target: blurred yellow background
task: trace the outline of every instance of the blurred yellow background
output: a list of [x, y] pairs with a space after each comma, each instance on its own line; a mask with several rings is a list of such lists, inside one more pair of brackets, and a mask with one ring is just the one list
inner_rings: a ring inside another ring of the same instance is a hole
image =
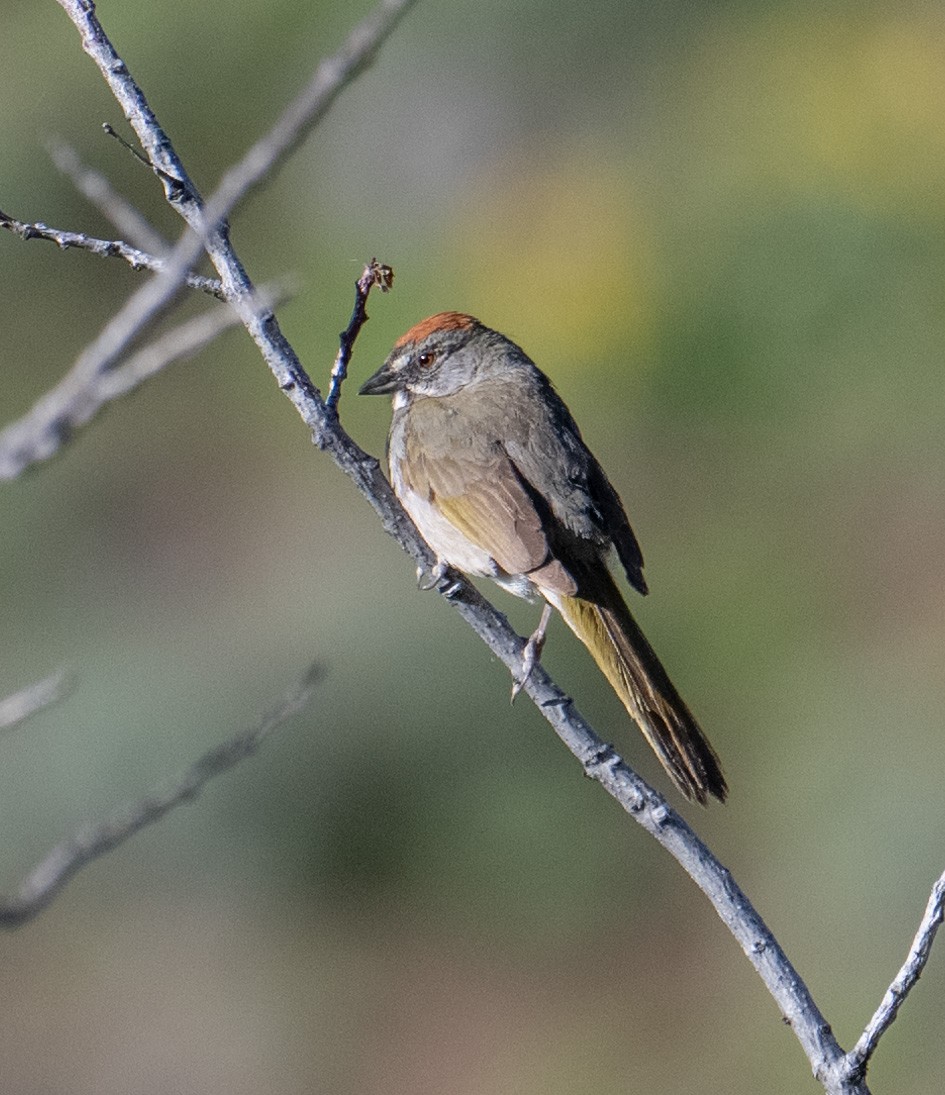
[[[733, 792], [726, 808], [685, 811], [768, 919], [846, 1048], [853, 1043], [904, 957], [934, 879], [944, 867], [945, 551], [945, 12], [935, 4], [519, 2], [421, 3], [301, 151], [234, 219], [233, 241], [256, 281], [294, 275], [302, 287], [280, 318], [315, 381], [324, 386], [362, 262], [374, 255], [396, 267], [395, 293], [373, 298], [342, 403], [343, 422], [364, 447], [381, 454], [390, 411], [353, 393], [404, 329], [438, 309], [467, 310], [517, 340], [552, 377], [625, 501], [646, 555], [651, 598], [630, 602], [722, 756]], [[2, 881], [8, 890], [57, 839], [180, 770], [205, 749], [255, 720], [315, 658], [327, 669], [310, 709], [197, 801], [78, 876], [40, 920], [0, 939], [0, 1076], [10, 1095], [304, 1095], [566, 1095], [819, 1091], [768, 994], [706, 902], [669, 859], [589, 781], [526, 701], [509, 708], [507, 674], [436, 595], [416, 592], [412, 568], [341, 474], [317, 451], [245, 335], [234, 332], [106, 412], [55, 460], [0, 488], [0, 695], [66, 665], [79, 681], [74, 697], [0, 742]], [[203, 190], [261, 133], [368, 4], [101, 0], [98, 13]], [[59, 136], [108, 176], [170, 237], [180, 231], [153, 178], [99, 128], [123, 119], [58, 5], [5, 2], [0, 71], [0, 208], [16, 217], [106, 236], [115, 232], [52, 168], [44, 145]], [[0, 236], [1, 420], [24, 414], [142, 279], [125, 265]], [[945, 953], [940, 949], [874, 1061], [873, 1091], [941, 1092]], [[668, 783], [582, 649], [556, 624], [544, 661], [600, 731], [664, 791]], [[523, 632], [538, 614], [495, 595]]]

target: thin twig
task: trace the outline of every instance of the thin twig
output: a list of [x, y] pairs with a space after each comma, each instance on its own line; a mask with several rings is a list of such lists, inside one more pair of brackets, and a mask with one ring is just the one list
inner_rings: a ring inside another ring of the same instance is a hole
[[302, 678], [288, 690], [275, 708], [250, 730], [239, 734], [208, 751], [170, 784], [156, 789], [144, 798], [117, 810], [103, 821], [85, 826], [70, 838], [57, 845], [29, 874], [13, 896], [0, 899], [0, 928], [15, 928], [30, 920], [47, 907], [69, 879], [94, 860], [110, 851], [181, 804], [193, 801], [208, 782], [256, 752], [266, 737], [304, 707], [309, 701], [320, 673], [318, 666], [312, 666]]
[[165, 171], [157, 165], [151, 162], [116, 130], [107, 122], [102, 124], [102, 128], [105, 134], [113, 138], [141, 164], [153, 172], [167, 184], [169, 194], [180, 188], [184, 188], [184, 180]]
[[60, 701], [71, 690], [71, 679], [65, 670], [60, 669], [47, 677], [32, 684], [23, 689], [0, 700], [0, 730], [8, 731], [18, 726], [38, 712]]
[[391, 267], [378, 262], [377, 258], [372, 258], [355, 284], [355, 302], [353, 312], [347, 328], [339, 334], [340, 345], [331, 373], [330, 385], [325, 402], [328, 409], [337, 415], [342, 385], [347, 376], [347, 369], [355, 342], [363, 325], [369, 318], [366, 312], [367, 299], [371, 289], [377, 285], [383, 293], [392, 289], [394, 273]]
[[[50, 227], [41, 222], [22, 222], [0, 211], [0, 226], [25, 240], [40, 239], [55, 243], [61, 250], [80, 249], [102, 257], [112, 257], [121, 259], [136, 270], [161, 271], [165, 266], [165, 260], [134, 247], [121, 240], [105, 240], [79, 233]], [[188, 286], [222, 300], [225, 296], [220, 280], [187, 272], [182, 281]]]
[[151, 225], [143, 215], [116, 189], [105, 175], [82, 162], [74, 148], [62, 140], [57, 139], [49, 143], [49, 153], [56, 167], [73, 183], [77, 190], [135, 246], [156, 256], [162, 255], [169, 248], [169, 243]]
[[897, 1017], [900, 1006], [917, 982], [929, 958], [936, 934], [945, 917], [945, 873], [933, 885], [926, 910], [913, 941], [906, 960], [887, 991], [880, 1005], [854, 1048], [847, 1056], [851, 1072], [862, 1074], [881, 1037]]

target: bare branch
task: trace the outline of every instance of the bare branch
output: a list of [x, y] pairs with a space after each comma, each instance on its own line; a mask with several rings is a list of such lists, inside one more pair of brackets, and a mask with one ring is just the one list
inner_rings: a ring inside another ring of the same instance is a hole
[[9, 731], [22, 723], [38, 712], [60, 701], [71, 690], [71, 682], [65, 670], [60, 669], [47, 677], [27, 687], [0, 700], [0, 730]]
[[[675, 858], [708, 899], [757, 971], [804, 1050], [815, 1075], [830, 1095], [869, 1095], [865, 1084], [838, 1079], [832, 1070], [844, 1054], [806, 985], [765, 923], [729, 872], [666, 800], [631, 769], [611, 745], [600, 739], [575, 707], [572, 700], [553, 682], [539, 663], [522, 688], [591, 778], [597, 780], [610, 796]], [[507, 620], [472, 587], [453, 572], [448, 572], [436, 586], [514, 676], [520, 672], [525, 642], [512, 631]], [[413, 554], [414, 545], [394, 536]]]
[[369, 318], [366, 312], [366, 303], [370, 291], [376, 284], [384, 293], [392, 289], [394, 273], [392, 267], [379, 263], [376, 258], [372, 258], [355, 284], [355, 303], [353, 313], [346, 329], [339, 335], [340, 345], [332, 370], [329, 389], [326, 400], [326, 406], [336, 414], [341, 393], [341, 387], [347, 376], [347, 367], [353, 350], [353, 346], [363, 325]]
[[[275, 125], [224, 178], [206, 208], [142, 94], [96, 18], [93, 5], [85, 0], [58, 0], [81, 32], [84, 49], [93, 57], [134, 128], [164, 184], [168, 199], [195, 230], [179, 240], [154, 278], [138, 290], [81, 355], [63, 383], [73, 383], [79, 391], [89, 388], [90, 380], [110, 370], [146, 326], [165, 311], [205, 246], [220, 273], [225, 297], [233, 304], [272, 368], [283, 373], [279, 383], [306, 387], [318, 396], [265, 303], [258, 300], [253, 286], [230, 244], [224, 219], [236, 204], [280, 161], [325, 114], [340, 93], [367, 65], [414, 0], [384, 0], [377, 10], [360, 23], [337, 53], [319, 64], [312, 80]], [[13, 478], [33, 463], [51, 456], [58, 451], [72, 430], [57, 401], [43, 396], [29, 413], [30, 428], [0, 433], [0, 478]], [[283, 366], [287, 360], [293, 364], [291, 378]]]
[[905, 961], [886, 993], [879, 1007], [852, 1051], [848, 1056], [848, 1062], [851, 1073], [862, 1075], [882, 1036], [896, 1018], [900, 1007], [917, 982], [930, 956], [935, 936], [945, 917], [945, 873], [933, 886], [926, 910]]
[[[372, 61], [377, 51], [415, 0], [385, 0], [353, 30], [339, 51], [319, 64], [309, 83], [288, 106], [269, 132], [256, 142], [236, 165], [226, 172], [213, 196], [205, 205], [141, 91], [107, 37], [91, 6], [81, 0], [58, 0], [81, 33], [84, 50], [92, 57], [125, 113], [149, 159], [164, 182], [167, 199], [199, 236], [219, 273], [227, 295], [285, 391], [306, 390], [316, 397], [321, 417], [326, 408], [271, 314], [253, 305], [253, 285], [230, 244], [225, 219], [236, 205], [270, 173], [324, 116], [339, 95]], [[129, 302], [129, 313], [138, 323], [149, 320], [152, 309], [159, 310], [174, 291], [174, 283], [169, 281], [162, 293], [155, 292], [155, 299]], [[197, 254], [197, 248], [182, 239], [168, 265], [189, 268]], [[107, 343], [98, 352], [112, 351]]]
[[57, 0], [81, 33], [83, 47], [99, 68], [113, 94], [118, 101], [165, 187], [168, 199], [195, 231], [212, 240], [227, 214], [291, 152], [326, 113], [341, 92], [374, 60], [374, 55], [415, 0], [385, 0], [352, 31], [338, 52], [320, 63], [306, 88], [292, 101], [268, 133], [258, 140], [240, 161], [226, 172], [213, 196], [204, 208], [197, 190], [131, 74], [109, 40], [95, 14], [94, 5], [84, 0]]
[[47, 907], [70, 878], [91, 862], [115, 848], [147, 826], [156, 822], [179, 805], [192, 802], [211, 780], [255, 753], [269, 735], [309, 702], [321, 670], [314, 665], [284, 696], [275, 708], [249, 731], [239, 734], [207, 752], [169, 785], [157, 789], [143, 798], [116, 811], [102, 822], [86, 826], [70, 838], [57, 845], [31, 872], [13, 896], [0, 899], [0, 928], [15, 928], [30, 920]]
[[49, 153], [56, 167], [72, 181], [78, 191], [114, 225], [120, 234], [128, 238], [134, 245], [156, 256], [163, 254], [170, 244], [156, 231], [142, 214], [120, 193], [115, 189], [108, 178], [100, 172], [84, 164], [72, 146], [60, 140], [50, 142]]
[[70, 387], [79, 395], [93, 387], [96, 380], [113, 367], [143, 330], [169, 307], [201, 249], [199, 238], [187, 232], [170, 253], [160, 271], [134, 293], [121, 310], [108, 322], [95, 340], [84, 350], [58, 387], [38, 400], [28, 414], [12, 427], [0, 433], [0, 479], [13, 479], [29, 465], [53, 456], [72, 435], [68, 418], [62, 416], [61, 393]]
[[[0, 211], [0, 228], [4, 228], [25, 240], [42, 239], [55, 243], [62, 251], [72, 248], [87, 251], [100, 257], [120, 258], [136, 270], [146, 269], [155, 272], [161, 271], [165, 265], [164, 259], [147, 253], [120, 240], [105, 240], [79, 233], [49, 227], [41, 222], [22, 222]], [[185, 285], [223, 300], [225, 296], [220, 280], [191, 273], [187, 273], [183, 279]]]

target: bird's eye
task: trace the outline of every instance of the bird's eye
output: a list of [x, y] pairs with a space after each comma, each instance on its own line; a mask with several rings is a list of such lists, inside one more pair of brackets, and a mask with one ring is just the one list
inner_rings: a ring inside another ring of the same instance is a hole
[[417, 364], [423, 368], [429, 368], [436, 361], [436, 355], [435, 351], [423, 351], [417, 355]]

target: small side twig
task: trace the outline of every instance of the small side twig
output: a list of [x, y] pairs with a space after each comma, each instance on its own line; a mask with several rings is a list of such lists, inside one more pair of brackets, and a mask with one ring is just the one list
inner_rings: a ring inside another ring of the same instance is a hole
[[363, 325], [369, 318], [366, 312], [366, 306], [369, 293], [374, 286], [378, 286], [382, 292], [388, 292], [393, 286], [394, 271], [390, 266], [378, 262], [377, 258], [372, 258], [355, 284], [355, 302], [353, 312], [348, 325], [339, 335], [340, 344], [331, 373], [330, 385], [325, 402], [329, 413], [337, 414], [342, 385], [347, 376], [347, 370], [354, 344]]
[[128, 239], [132, 244], [156, 256], [165, 252], [169, 246], [168, 242], [157, 232], [143, 215], [116, 189], [105, 175], [84, 163], [73, 147], [61, 140], [51, 141], [48, 147], [49, 154], [58, 170], [70, 180], [78, 191], [114, 225], [120, 234]]
[[102, 124], [102, 128], [105, 134], [113, 138], [141, 164], [158, 176], [165, 184], [169, 197], [176, 192], [184, 192], [195, 193], [190, 185], [189, 179], [179, 177], [165, 170], [158, 165], [152, 162], [111, 126], [108, 122]]
[[900, 1007], [917, 982], [927, 963], [936, 934], [945, 917], [945, 872], [933, 886], [927, 907], [904, 964], [886, 992], [882, 1001], [857, 1043], [847, 1056], [848, 1066], [852, 1074], [862, 1074], [875, 1050], [881, 1037], [896, 1019]]
[[8, 731], [18, 726], [38, 712], [60, 701], [70, 690], [71, 683], [65, 670], [60, 669], [52, 674], [0, 700], [0, 730]]
[[[105, 240], [79, 233], [53, 228], [41, 222], [22, 222], [0, 210], [0, 226], [25, 240], [42, 239], [55, 243], [62, 250], [73, 248], [90, 252], [100, 257], [120, 258], [136, 270], [146, 269], [156, 273], [165, 268], [165, 260], [132, 246], [121, 240]], [[183, 279], [185, 285], [225, 301], [226, 296], [220, 280], [188, 272]]]
[[292, 686], [275, 708], [250, 730], [239, 734], [208, 751], [168, 786], [157, 789], [140, 800], [117, 810], [103, 821], [83, 828], [72, 837], [57, 845], [30, 873], [12, 897], [0, 898], [0, 928], [15, 928], [30, 920], [47, 907], [68, 880], [86, 865], [115, 848], [147, 826], [156, 822], [177, 806], [194, 800], [208, 782], [253, 754], [270, 734], [309, 702], [320, 672], [319, 666], [312, 666], [298, 683]]

